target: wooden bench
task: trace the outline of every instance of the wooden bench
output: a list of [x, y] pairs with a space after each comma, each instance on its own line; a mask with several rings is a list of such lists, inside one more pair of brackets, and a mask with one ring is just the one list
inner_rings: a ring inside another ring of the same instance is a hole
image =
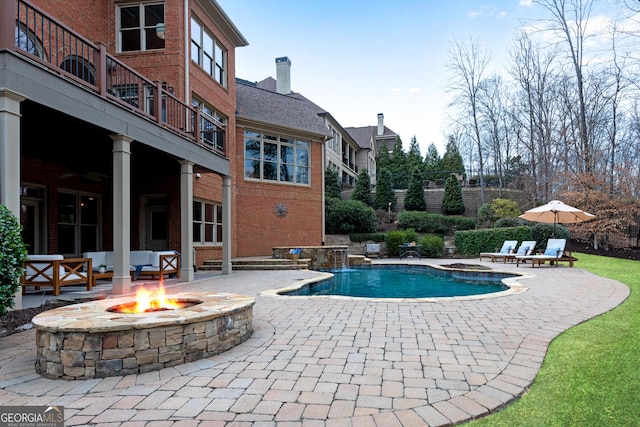
[[82, 284], [86, 285], [87, 290], [91, 290], [93, 285], [92, 272], [92, 262], [91, 258], [70, 258], [66, 259], [61, 255], [30, 255], [28, 260], [24, 261], [24, 271], [21, 278], [22, 294], [25, 294], [27, 286], [31, 286], [38, 290], [43, 286], [49, 286], [53, 287], [53, 296], [59, 296], [61, 286], [75, 285]]

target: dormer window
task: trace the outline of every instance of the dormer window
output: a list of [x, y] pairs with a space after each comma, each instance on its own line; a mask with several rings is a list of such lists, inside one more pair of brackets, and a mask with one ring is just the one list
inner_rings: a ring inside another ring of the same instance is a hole
[[141, 51], [161, 49], [165, 48], [165, 34], [164, 3], [140, 3], [120, 6], [118, 9], [118, 48], [119, 52]]

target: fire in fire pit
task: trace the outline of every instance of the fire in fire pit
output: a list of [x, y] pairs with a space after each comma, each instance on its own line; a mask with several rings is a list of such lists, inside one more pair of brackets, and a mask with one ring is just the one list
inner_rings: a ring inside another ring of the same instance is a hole
[[146, 313], [160, 311], [172, 310], [186, 308], [201, 303], [199, 300], [190, 299], [170, 298], [166, 297], [164, 289], [161, 285], [155, 292], [149, 291], [143, 287], [137, 290], [135, 301], [120, 304], [107, 308], [107, 311], [111, 312], [127, 314]]

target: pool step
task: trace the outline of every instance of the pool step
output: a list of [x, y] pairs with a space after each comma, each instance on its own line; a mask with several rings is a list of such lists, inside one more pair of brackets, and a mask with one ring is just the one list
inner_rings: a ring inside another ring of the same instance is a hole
[[[262, 259], [232, 259], [232, 270], [293, 270], [308, 269], [309, 265], [310, 259], [300, 259], [296, 260], [284, 259], [277, 259], [266, 258]], [[222, 264], [222, 260], [208, 260], [198, 267], [198, 270], [211, 271], [221, 270]]]

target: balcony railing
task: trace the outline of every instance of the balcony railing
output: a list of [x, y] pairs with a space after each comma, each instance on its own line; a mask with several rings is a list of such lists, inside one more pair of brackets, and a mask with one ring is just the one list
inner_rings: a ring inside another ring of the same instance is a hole
[[50, 71], [73, 81], [92, 92], [153, 121], [204, 148], [222, 156], [227, 155], [224, 140], [225, 129], [211, 119], [198, 108], [194, 108], [174, 96], [162, 82], [155, 82], [148, 79], [106, 52], [106, 44], [100, 42], [94, 43], [86, 39], [25, 0], [0, 0], [0, 50], [4, 49], [14, 51], [42, 64]]

